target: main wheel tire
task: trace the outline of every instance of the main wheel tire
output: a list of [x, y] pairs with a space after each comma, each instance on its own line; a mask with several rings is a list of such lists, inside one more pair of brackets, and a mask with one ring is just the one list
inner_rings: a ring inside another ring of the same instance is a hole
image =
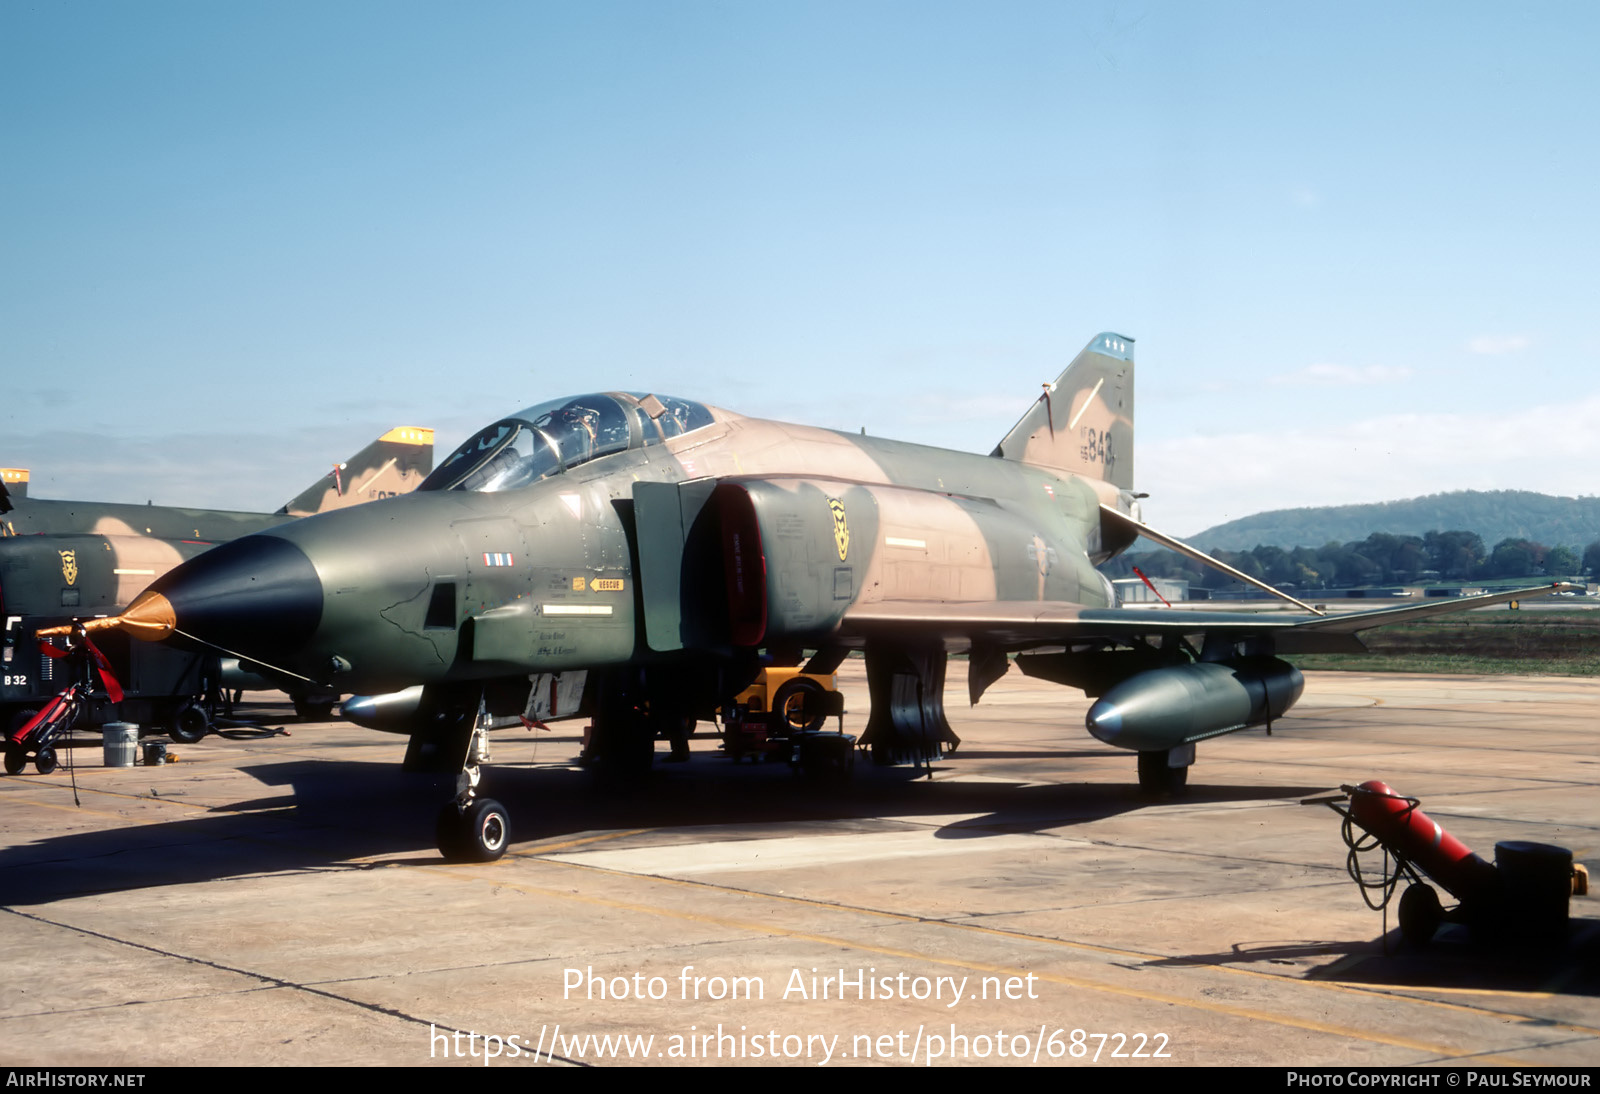
[[1398, 910], [1398, 918], [1402, 937], [1408, 944], [1420, 948], [1429, 943], [1443, 921], [1443, 911], [1437, 892], [1429, 885], [1418, 883], [1408, 886], [1401, 895]]
[[331, 701], [324, 702], [297, 700], [293, 704], [297, 717], [304, 722], [324, 722], [331, 719], [335, 703]]
[[1161, 797], [1178, 797], [1186, 793], [1188, 766], [1172, 767], [1168, 765], [1168, 752], [1164, 750], [1138, 752], [1138, 774], [1140, 790], [1146, 794]]
[[836, 787], [847, 785], [853, 772], [854, 752], [853, 742], [838, 736], [824, 736], [803, 739], [800, 745], [799, 770], [804, 777], [817, 784]]
[[34, 760], [36, 771], [41, 775], [48, 775], [56, 771], [59, 765], [54, 747], [45, 747], [38, 751]]
[[634, 705], [627, 689], [611, 685], [602, 691], [591, 737], [591, 755], [596, 761], [596, 777], [600, 786], [610, 790], [632, 790], [648, 779], [653, 766], [656, 728], [650, 719]]
[[481, 863], [495, 861], [503, 855], [510, 842], [509, 814], [503, 805], [492, 799], [477, 799], [463, 811], [453, 802], [444, 806], [439, 813], [436, 831], [438, 848], [447, 862], [459, 863], [474, 862]]
[[774, 695], [770, 709], [790, 732], [813, 732], [819, 729], [826, 719], [826, 689], [813, 679], [796, 677], [783, 684]]
[[211, 728], [208, 718], [202, 709], [193, 705], [186, 705], [175, 712], [170, 721], [167, 734], [173, 741], [185, 744], [196, 744], [203, 740]]
[[11, 717], [9, 725], [5, 727], [8, 738], [13, 737], [30, 721], [40, 713], [40, 708], [30, 708], [20, 709]]
[[9, 775], [19, 774], [27, 765], [27, 751], [23, 745], [9, 743], [5, 745], [4, 758], [4, 770]]

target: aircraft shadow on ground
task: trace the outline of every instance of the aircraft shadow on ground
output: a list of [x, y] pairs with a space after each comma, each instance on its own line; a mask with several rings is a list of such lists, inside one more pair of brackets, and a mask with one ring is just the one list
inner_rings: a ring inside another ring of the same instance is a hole
[[1401, 939], [1398, 928], [1378, 938], [1346, 941], [1268, 941], [1237, 943], [1227, 952], [1184, 955], [1149, 961], [1149, 966], [1174, 968], [1256, 964], [1264, 962], [1297, 962], [1308, 957], [1328, 957], [1330, 961], [1307, 972], [1305, 980], [1377, 988], [1600, 996], [1600, 920], [1574, 917], [1562, 944], [1527, 945], [1526, 940], [1498, 943], [1475, 937], [1462, 925], [1448, 925], [1425, 947], [1410, 946]]
[[[34, 905], [79, 895], [194, 883], [248, 874], [366, 867], [354, 860], [414, 851], [403, 863], [436, 864], [434, 820], [453, 789], [454, 777], [406, 774], [395, 764], [305, 760], [240, 768], [277, 792], [171, 821], [50, 837], [0, 850], [0, 899], [12, 906]], [[937, 829], [939, 838], [972, 839], [1070, 826], [1144, 808], [1162, 808], [1127, 784], [1033, 784], [928, 780], [909, 768], [876, 768], [864, 761], [845, 786], [820, 785], [797, 775], [785, 764], [738, 764], [708, 755], [681, 766], [658, 765], [640, 785], [610, 790], [599, 788], [591, 772], [560, 766], [492, 766], [479, 792], [502, 801], [511, 812], [514, 846], [590, 831], [638, 828], [730, 828], [728, 839], [789, 834], [793, 824], [819, 821], [870, 824], [881, 817], [964, 817]], [[1194, 786], [1181, 804], [1281, 799], [1321, 789], [1301, 787]]]
[[1508, 939], [1477, 936], [1460, 924], [1446, 925], [1428, 945], [1419, 948], [1404, 944], [1397, 929], [1371, 942], [1368, 957], [1345, 968], [1315, 971], [1310, 978], [1369, 985], [1600, 996], [1600, 920], [1572, 917], [1565, 938], [1555, 942], [1513, 936]]

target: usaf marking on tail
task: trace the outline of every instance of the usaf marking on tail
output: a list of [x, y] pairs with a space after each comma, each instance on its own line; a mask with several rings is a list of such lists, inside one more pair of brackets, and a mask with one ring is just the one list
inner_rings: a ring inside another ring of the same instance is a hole
[[1137, 752], [1141, 786], [1168, 794], [1182, 787], [1198, 740], [1272, 721], [1300, 696], [1302, 676], [1280, 653], [1362, 649], [1356, 631], [1394, 621], [1534, 594], [1532, 590], [1342, 616], [1263, 614], [1119, 608], [1099, 565], [1144, 535], [1220, 565], [1144, 525], [1134, 489], [1134, 342], [1108, 332], [1094, 338], [987, 457], [746, 417], [678, 397], [605, 392], [536, 405], [492, 424], [454, 451], [412, 494], [275, 528], [219, 547], [157, 580], [113, 625], [144, 638], [203, 642], [346, 693], [411, 691], [405, 703], [385, 702], [382, 727], [410, 734], [407, 766], [460, 771], [460, 794], [440, 815], [439, 845], [448, 858], [496, 858], [510, 839], [506, 810], [475, 792], [489, 719], [533, 709], [529, 683], [583, 679], [602, 770], [626, 772], [648, 765], [657, 729], [709, 714], [753, 679], [763, 659], [828, 673], [852, 650], [864, 650], [872, 708], [860, 744], [880, 762], [925, 762], [958, 744], [942, 708], [946, 655], [967, 653], [972, 702], [1016, 660], [1025, 672], [1080, 688], [1095, 698], [1087, 728], [1101, 740]]

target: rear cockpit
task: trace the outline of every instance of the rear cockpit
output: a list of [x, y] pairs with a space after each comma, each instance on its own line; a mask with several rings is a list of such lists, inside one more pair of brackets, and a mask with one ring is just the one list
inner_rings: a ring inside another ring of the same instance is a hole
[[655, 445], [713, 424], [712, 412], [702, 404], [670, 396], [607, 392], [555, 400], [533, 406], [491, 425], [462, 444], [433, 471], [417, 489], [421, 491], [454, 489], [475, 492], [498, 492], [524, 486], [607, 454]]

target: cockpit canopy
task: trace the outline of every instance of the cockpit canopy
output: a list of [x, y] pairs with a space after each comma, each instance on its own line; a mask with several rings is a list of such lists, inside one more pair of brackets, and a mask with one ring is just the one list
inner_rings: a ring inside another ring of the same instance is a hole
[[454, 489], [477, 492], [498, 492], [530, 484], [590, 460], [616, 452], [649, 446], [712, 424], [714, 419], [705, 405], [675, 397], [606, 392], [550, 401], [525, 409], [482, 430], [451, 453], [418, 487], [418, 491]]

